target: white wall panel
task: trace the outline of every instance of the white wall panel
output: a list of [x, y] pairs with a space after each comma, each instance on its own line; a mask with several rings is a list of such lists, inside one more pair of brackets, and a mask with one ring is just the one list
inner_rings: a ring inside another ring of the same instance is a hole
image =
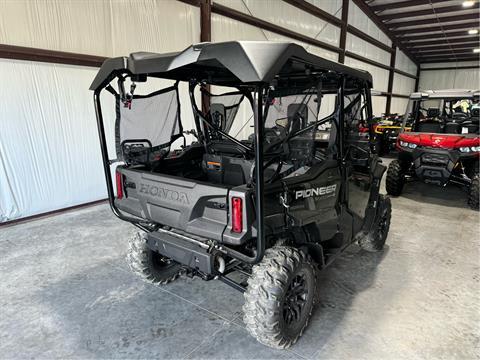
[[402, 51], [397, 48], [396, 55], [395, 68], [406, 72], [413, 75], [416, 75], [417, 69], [417, 68], [416, 64], [412, 61], [405, 55], [403, 51]]
[[395, 94], [409, 95], [414, 92], [415, 86], [415, 79], [413, 79], [403, 75], [395, 73], [394, 76], [393, 87], [393, 91], [391, 91]]
[[357, 54], [372, 60], [376, 61], [385, 65], [389, 65], [391, 56], [389, 52], [387, 52], [368, 42], [361, 39], [353, 34], [347, 33], [346, 45], [346, 49]]
[[[0, 222], [18, 218], [105, 198], [106, 190], [93, 103], [93, 92], [88, 89], [98, 70], [94, 68], [13, 60], [0, 59], [0, 78], [10, 86], [0, 86], [0, 97], [4, 106], [0, 107]], [[102, 96], [102, 101], [110, 158], [115, 158], [114, 137], [114, 105], [113, 96], [105, 92]], [[193, 129], [193, 117], [186, 84], [181, 84], [182, 121], [185, 129]], [[135, 91], [139, 94], [151, 92], [159, 86], [167, 86], [166, 82], [157, 81], [156, 84], [140, 83]]]
[[[0, 107], [0, 173], [6, 174], [0, 183], [0, 221], [26, 216], [104, 198], [106, 194], [98, 136], [95, 130], [95, 118], [92, 95], [88, 88], [97, 69], [90, 68], [7, 60], [1, 59], [0, 64], [0, 78], [12, 86], [0, 88], [1, 103], [9, 105]], [[112, 134], [113, 127], [109, 125], [109, 133]], [[109, 111], [111, 118], [114, 111]]]
[[259, 28], [216, 14], [212, 14], [212, 41], [217, 42], [236, 40], [265, 41], [265, 40], [272, 41], [291, 42], [296, 43], [304, 47], [308, 51], [314, 54], [328, 59], [333, 61], [337, 61], [338, 57], [337, 53], [322, 49], [272, 32], [263, 30]]
[[369, 19], [358, 6], [356, 6], [351, 0], [349, 4], [348, 23], [359, 29], [388, 46], [391, 46], [391, 41], [386, 34], [377, 27], [374, 22]]
[[408, 102], [408, 99], [395, 97], [392, 97], [391, 106], [391, 113], [405, 114], [407, 106]]
[[421, 71], [419, 85], [419, 90], [428, 90], [451, 89], [480, 89], [480, 69], [459, 69], [457, 70], [435, 70]]
[[345, 60], [345, 64], [352, 67], [368, 71], [372, 75], [373, 79], [373, 89], [379, 91], [383, 92], [387, 92], [388, 86], [388, 70], [383, 69], [357, 60], [352, 58], [346, 57]]
[[384, 96], [372, 96], [372, 105], [373, 115], [376, 116], [380, 116], [385, 113], [386, 107], [386, 102], [387, 98]]
[[[276, 0], [216, 0], [217, 3], [277, 25], [290, 30], [325, 42], [338, 47], [340, 33], [340, 28], [332, 25], [316, 17], [285, 2]], [[341, 4], [337, 9], [335, 0], [328, 6], [333, 10], [332, 14], [341, 13]], [[243, 40], [240, 37], [235, 40]]]
[[0, 43], [14, 45], [105, 56], [127, 55], [131, 52], [142, 51], [164, 52], [182, 50], [193, 43], [200, 42], [199, 9], [177, 1], [169, 0], [156, 1], [148, 0], [125, 1], [109, 0], [0, 0]]
[[306, 0], [306, 1], [319, 8], [327, 12], [332, 15], [336, 16], [337, 18], [341, 18], [341, 16], [342, 0]]

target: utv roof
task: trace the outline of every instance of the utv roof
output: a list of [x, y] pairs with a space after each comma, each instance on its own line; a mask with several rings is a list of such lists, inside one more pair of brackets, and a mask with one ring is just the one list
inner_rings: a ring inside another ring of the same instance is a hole
[[433, 99], [438, 98], [471, 98], [480, 96], [480, 90], [460, 89], [446, 89], [444, 90], [427, 90], [420, 92], [415, 92], [410, 95], [410, 99], [431, 98]]
[[220, 43], [202, 43], [190, 46], [182, 52], [161, 54], [144, 52], [133, 53], [126, 57], [119, 57], [107, 59], [102, 65], [89, 89], [95, 90], [105, 86], [117, 75], [127, 73], [131, 75], [145, 75], [183, 81], [194, 79], [220, 85], [238, 85], [244, 83], [269, 83], [278, 75], [284, 73], [298, 73], [302, 74], [318, 72], [328, 72], [344, 74], [353, 80], [359, 80], [367, 82], [370, 88], [372, 84], [372, 77], [368, 72], [352, 68], [309, 53], [302, 47], [293, 43], [258, 41], [232, 41]]

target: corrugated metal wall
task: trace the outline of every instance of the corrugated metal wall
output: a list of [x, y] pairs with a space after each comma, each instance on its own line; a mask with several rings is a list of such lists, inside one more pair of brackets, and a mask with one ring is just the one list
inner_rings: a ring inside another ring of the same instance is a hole
[[427, 68], [432, 69], [436, 68], [449, 67], [453, 68], [458, 67], [466, 67], [470, 66], [475, 68], [467, 69], [432, 70], [420, 70], [419, 90], [457, 89], [480, 89], [480, 72], [478, 68], [478, 62], [458, 62], [456, 63], [440, 63], [422, 64], [421, 69], [425, 69]]

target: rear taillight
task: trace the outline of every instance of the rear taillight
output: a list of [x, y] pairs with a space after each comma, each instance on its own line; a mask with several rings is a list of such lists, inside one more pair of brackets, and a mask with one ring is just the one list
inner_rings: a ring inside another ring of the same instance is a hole
[[117, 197], [118, 199], [122, 199], [123, 197], [123, 175], [118, 171], [116, 171], [116, 179]]
[[231, 204], [231, 208], [232, 228], [232, 232], [239, 233], [241, 233], [243, 229], [243, 213], [242, 198], [236, 197], [232, 197]]

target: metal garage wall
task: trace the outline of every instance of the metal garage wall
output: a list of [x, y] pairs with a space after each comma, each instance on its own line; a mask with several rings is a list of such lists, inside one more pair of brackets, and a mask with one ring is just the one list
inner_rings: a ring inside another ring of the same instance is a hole
[[359, 29], [388, 46], [391, 46], [391, 41], [387, 35], [370, 19], [369, 19], [357, 5], [350, 0], [349, 5], [348, 22], [352, 25]]
[[[340, 33], [340, 28], [321, 20], [320, 19], [282, 1], [274, 0], [215, 0], [215, 2], [233, 9], [269, 22], [293, 31], [325, 42], [338, 47]], [[247, 34], [243, 32], [235, 34], [232, 30], [240, 25], [234, 25], [231, 20], [212, 13], [212, 41], [237, 40], [258, 40], [287, 41], [298, 42], [294, 40], [247, 25], [241, 24], [257, 30], [248, 34], [249, 38], [242, 38]], [[338, 16], [341, 14], [342, 1], [338, 0], [324, 0], [313, 2], [313, 3], [332, 14]], [[259, 36], [252, 39], [254, 33]]]
[[[106, 193], [93, 105], [92, 94], [88, 88], [98, 69], [86, 67], [0, 59], [0, 77], [5, 85], [0, 88], [1, 105], [0, 114], [0, 222], [37, 214], [105, 198]], [[0, 43], [23, 46], [107, 56], [122, 55], [141, 50], [163, 52], [181, 50], [200, 40], [199, 9], [176, 1], [77, 1], [73, 0], [21, 1], [0, 0]], [[190, 128], [188, 96], [182, 96], [181, 100], [185, 105], [185, 128]], [[108, 126], [113, 126], [113, 101], [111, 106], [104, 106], [104, 111], [110, 114]]]
[[[0, 183], [0, 221], [5, 221], [104, 198], [106, 194], [98, 138], [95, 131], [95, 117], [93, 109], [92, 93], [87, 90], [96, 70], [91, 68], [0, 59], [0, 78], [10, 86], [0, 86], [0, 95], [2, 102], [0, 109], [0, 171], [2, 181]], [[113, 107], [109, 116], [113, 116]], [[113, 128], [109, 126], [110, 134]]]
[[403, 51], [402, 51], [397, 48], [396, 55], [395, 68], [403, 71], [408, 73], [412, 75], [416, 75], [417, 69], [417, 65], [406, 56]]
[[[426, 70], [420, 71], [419, 90], [452, 89], [476, 89], [480, 88], [480, 68], [475, 68], [473, 69], [463, 69], [441, 70], [431, 70], [425, 71]], [[459, 66], [477, 66], [478, 62], [460, 62], [456, 63], [443, 63], [423, 64], [422, 68], [452, 67]]]
[[200, 21], [199, 8], [175, 1], [130, 0], [126, 1], [112, 0], [0, 0], [0, 43], [14, 45], [103, 56], [120, 56], [135, 51], [172, 51], [181, 50], [192, 43], [199, 41]]
[[[415, 91], [415, 84], [416, 80], [412, 78], [396, 73], [394, 75], [392, 92], [395, 94], [405, 95], [408, 96]], [[395, 64], [395, 68], [403, 71], [416, 76], [417, 70], [417, 65], [406, 56], [402, 51], [397, 48], [396, 55]], [[401, 114], [405, 113], [408, 102], [408, 98], [392, 97], [390, 112], [393, 113], [397, 113]]]
[[[345, 59], [345, 64], [353, 67], [368, 71], [372, 75], [373, 79], [373, 86], [374, 90], [381, 92], [387, 92], [388, 88], [388, 70], [387, 70], [347, 57]], [[373, 114], [378, 116], [385, 112], [386, 97], [374, 96], [372, 99]]]
[[[350, 1], [349, 6], [348, 23], [388, 46], [391, 46], [391, 41], [385, 33], [371, 20], [370, 20], [356, 4]], [[346, 49], [357, 54], [386, 65], [390, 65], [390, 54], [387, 52], [349, 33], [347, 34]], [[376, 66], [371, 65], [352, 58], [346, 57], [345, 64], [354, 67], [368, 71], [372, 74], [373, 80], [373, 89], [380, 92], [388, 92], [388, 81], [389, 71]], [[378, 116], [385, 112], [386, 106], [386, 97], [378, 96], [372, 97], [373, 113]]]

